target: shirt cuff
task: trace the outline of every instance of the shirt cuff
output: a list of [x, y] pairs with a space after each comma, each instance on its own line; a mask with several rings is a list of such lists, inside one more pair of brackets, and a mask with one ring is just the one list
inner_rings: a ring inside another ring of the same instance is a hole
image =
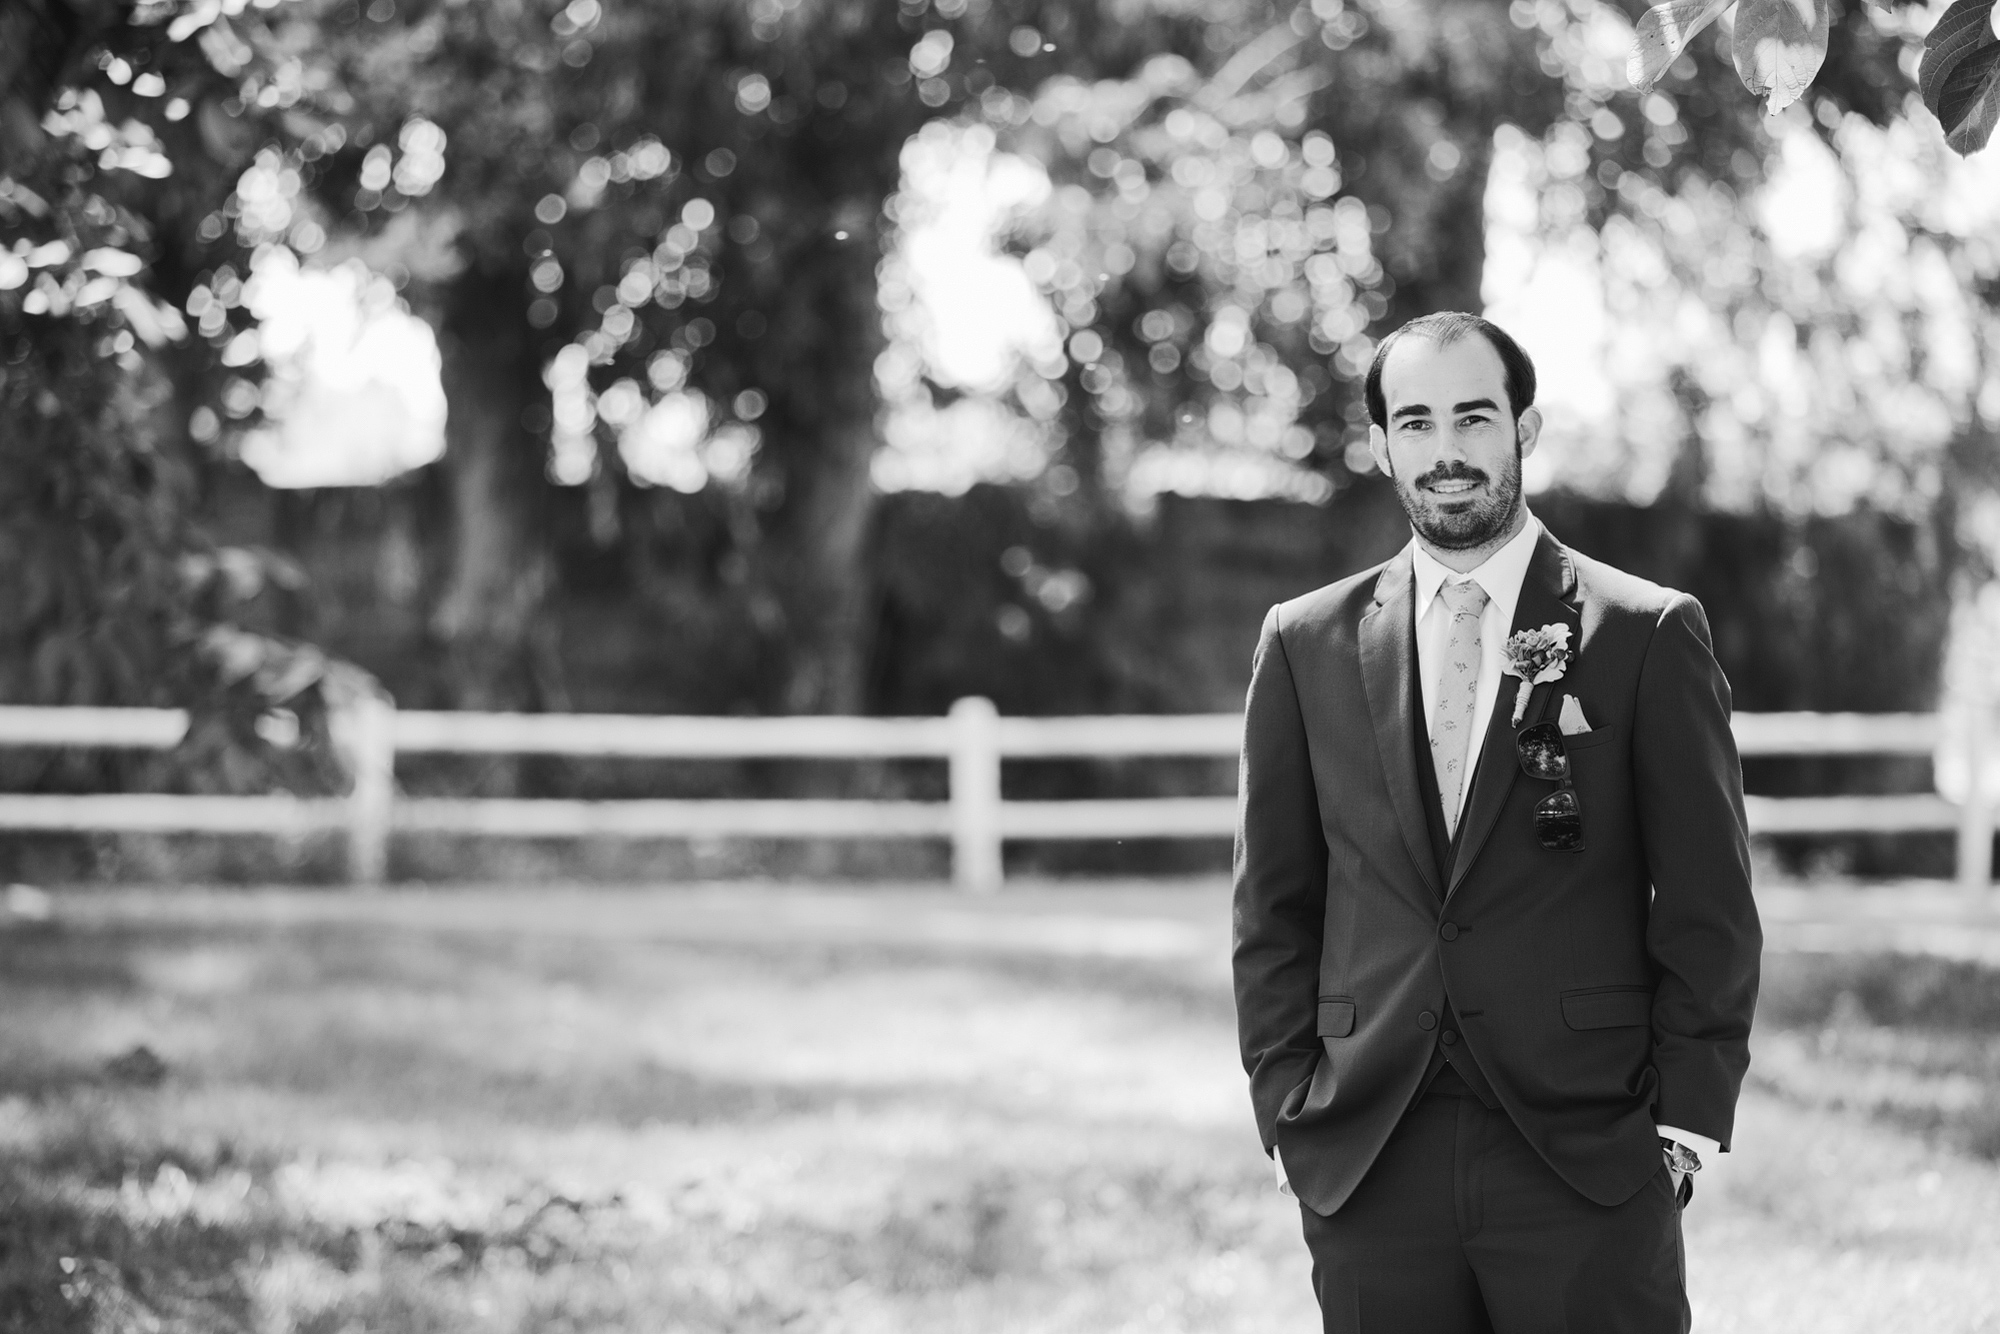
[[1295, 1194], [1290, 1186], [1279, 1150], [1274, 1146], [1272, 1153], [1276, 1183], [1280, 1192], [1285, 1195], [1296, 1198]]
[[1665, 1124], [1660, 1124], [1655, 1127], [1661, 1137], [1671, 1139], [1693, 1150], [1704, 1158], [1714, 1157], [1722, 1152], [1720, 1142], [1714, 1139]]

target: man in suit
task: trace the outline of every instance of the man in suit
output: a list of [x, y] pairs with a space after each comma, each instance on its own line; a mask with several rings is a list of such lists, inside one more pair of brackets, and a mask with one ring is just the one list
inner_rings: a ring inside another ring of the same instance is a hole
[[1508, 334], [1475, 316], [1451, 313], [1416, 319], [1384, 340], [1366, 378], [1373, 456], [1407, 509], [1415, 540], [1387, 563], [1272, 608], [1263, 625], [1247, 701], [1234, 884], [1234, 970], [1240, 1037], [1257, 1124], [1282, 1185], [1298, 1196], [1328, 1334], [1605, 1334], [1688, 1330], [1679, 1214], [1700, 1159], [1727, 1150], [1755, 998], [1761, 935], [1753, 903], [1739, 764], [1729, 728], [1730, 696], [1699, 603], [1566, 549], [1525, 508], [1520, 471], [1540, 432], [1532, 363]]

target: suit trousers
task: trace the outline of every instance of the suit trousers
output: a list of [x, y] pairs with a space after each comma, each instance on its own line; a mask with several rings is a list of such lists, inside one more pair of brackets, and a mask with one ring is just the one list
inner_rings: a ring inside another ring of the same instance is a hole
[[1332, 1217], [1301, 1210], [1326, 1334], [1686, 1334], [1690, 1327], [1679, 1209], [1666, 1165], [1633, 1196], [1617, 1206], [1598, 1206], [1564, 1182], [1523, 1137], [1503, 1110], [1486, 1108], [1448, 1066], [1405, 1114], [1352, 1196]]

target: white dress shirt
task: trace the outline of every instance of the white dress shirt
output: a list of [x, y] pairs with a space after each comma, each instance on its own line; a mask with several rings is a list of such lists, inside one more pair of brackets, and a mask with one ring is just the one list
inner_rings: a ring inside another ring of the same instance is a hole
[[[1489, 598], [1480, 618], [1481, 656], [1476, 682], [1472, 761], [1485, 737], [1498, 696], [1503, 667], [1503, 645], [1511, 630], [1521, 590], [1543, 527], [1530, 512], [1520, 532], [1479, 566], [1462, 575], [1441, 564], [1420, 542], [1414, 544], [1413, 559], [1417, 653], [1426, 737], [1434, 717], [1442, 658], [1448, 638], [1450, 614], [1436, 594], [1446, 580], [1475, 580]], [[1685, 1144], [1707, 1159], [1720, 1151], [1719, 1141], [1665, 1124], [1657, 1126], [1658, 1134]], [[1273, 1156], [1278, 1184], [1286, 1194], [1291, 1194], [1280, 1155], [1274, 1148]], [[1460, 810], [1478, 775], [1474, 767], [1460, 790]]]

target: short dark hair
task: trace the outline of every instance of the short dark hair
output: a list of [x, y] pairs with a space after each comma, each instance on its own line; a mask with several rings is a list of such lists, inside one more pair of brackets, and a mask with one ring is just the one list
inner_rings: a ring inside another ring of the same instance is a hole
[[1406, 335], [1428, 337], [1441, 346], [1447, 346], [1472, 333], [1482, 336], [1493, 348], [1502, 362], [1510, 410], [1516, 420], [1534, 401], [1537, 377], [1531, 359], [1515, 340], [1496, 325], [1482, 317], [1448, 310], [1414, 318], [1386, 336], [1378, 347], [1366, 374], [1363, 394], [1372, 424], [1387, 429], [1387, 408], [1381, 385], [1384, 362], [1392, 347]]

